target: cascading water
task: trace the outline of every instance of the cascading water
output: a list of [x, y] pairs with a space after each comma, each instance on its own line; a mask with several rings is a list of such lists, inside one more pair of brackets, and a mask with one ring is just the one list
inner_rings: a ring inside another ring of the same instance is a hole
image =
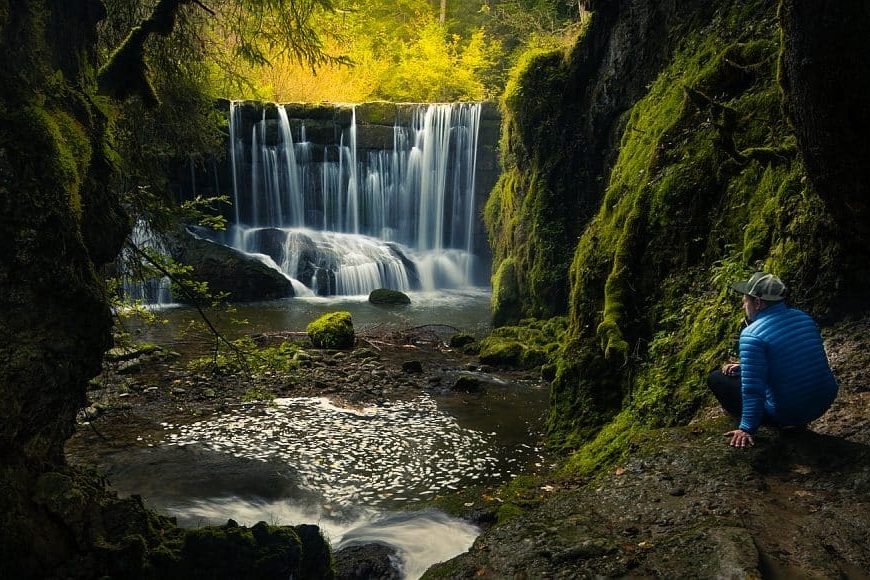
[[[128, 300], [154, 306], [165, 306], [173, 303], [170, 278], [164, 276], [152, 276], [153, 272], [143, 273], [146, 268], [140, 257], [134, 254], [128, 249], [124, 247], [119, 265], [121, 278], [121, 289], [124, 297]], [[168, 255], [168, 251], [160, 238], [154, 234], [146, 222], [140, 219], [134, 225], [130, 238], [131, 243], [142, 250]]]
[[307, 141], [305, 125], [290, 119], [284, 105], [277, 105], [277, 118], [267, 117], [266, 110], [245, 128], [238, 102], [230, 105], [230, 149], [234, 202], [234, 221], [223, 242], [249, 253], [266, 254], [288, 275], [319, 294], [365, 294], [380, 286], [400, 290], [451, 288], [471, 285], [475, 220], [475, 177], [481, 104], [445, 104], [416, 106], [408, 123], [393, 126], [392, 148], [359, 147], [356, 108], [351, 111], [350, 126], [335, 125], [336, 140], [320, 149]]

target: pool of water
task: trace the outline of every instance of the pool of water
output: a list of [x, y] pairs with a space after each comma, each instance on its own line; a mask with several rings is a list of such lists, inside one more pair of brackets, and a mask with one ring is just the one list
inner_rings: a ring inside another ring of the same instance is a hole
[[[240, 404], [205, 420], [179, 420], [143, 430], [140, 445], [123, 448], [90, 444], [71, 448], [74, 458], [99, 465], [121, 495], [140, 494], [152, 508], [176, 517], [182, 526], [221, 524], [230, 518], [249, 526], [261, 520], [278, 524], [318, 523], [336, 549], [352, 543], [380, 542], [396, 548], [406, 578], [418, 578], [431, 564], [453, 557], [469, 548], [480, 530], [468, 523], [427, 507], [429, 500], [475, 485], [497, 485], [546, 462], [539, 443], [549, 391], [544, 385], [512, 382], [478, 372], [486, 387], [484, 394], [421, 394], [413, 400], [388, 402], [365, 408], [344, 408], [322, 398], [304, 397], [278, 399], [271, 403]], [[480, 335], [489, 327], [489, 292], [478, 290], [434, 293], [411, 293], [411, 306], [390, 309], [370, 305], [364, 297], [296, 299], [240, 306], [233, 312], [211, 316], [217, 326], [229, 335], [276, 331], [298, 331], [324, 312], [349, 309], [358, 332], [370, 328], [393, 330], [430, 324], [445, 324]], [[160, 311], [167, 324], [141, 331], [148, 338], [193, 353], [204, 346], [202, 335], [181, 332], [196, 315], [191, 309], [180, 307]], [[245, 325], [233, 324], [232, 319], [246, 319]]]

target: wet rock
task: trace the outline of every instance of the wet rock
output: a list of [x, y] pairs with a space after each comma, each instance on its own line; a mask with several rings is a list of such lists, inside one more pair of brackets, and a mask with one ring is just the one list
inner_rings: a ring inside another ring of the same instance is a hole
[[759, 571], [760, 557], [751, 533], [747, 530], [742, 528], [722, 528], [711, 531], [709, 536], [716, 548], [712, 551], [718, 556], [717, 569], [714, 577], [721, 578], [761, 578], [763, 574]]
[[450, 337], [448, 344], [452, 348], [462, 348], [476, 341], [475, 337], [469, 334], [465, 333], [459, 333]]
[[402, 364], [402, 371], [408, 374], [422, 373], [423, 369], [422, 362], [418, 360], [411, 360], [409, 361], [404, 361]]
[[586, 560], [602, 556], [616, 552], [617, 548], [610, 540], [603, 538], [584, 539], [581, 543], [555, 555], [554, 560], [561, 562], [568, 562], [576, 560]]
[[103, 409], [95, 405], [91, 405], [86, 408], [82, 411], [82, 415], [85, 421], [92, 421], [100, 417], [103, 413]]
[[476, 377], [468, 375], [460, 375], [451, 387], [451, 390], [456, 392], [477, 393], [482, 392], [484, 389], [482, 381]]
[[122, 362], [118, 365], [117, 372], [120, 374], [131, 374], [141, 372], [143, 364], [141, 360], [137, 358], [138, 359], [129, 360]]
[[397, 552], [395, 548], [383, 544], [371, 543], [370, 544], [354, 545], [348, 546], [339, 550], [335, 553], [335, 563], [336, 579], [341, 580], [366, 580], [370, 579], [391, 580], [399, 580], [403, 577], [399, 570]]
[[213, 293], [229, 293], [229, 301], [242, 302], [292, 297], [294, 293], [291, 282], [281, 273], [258, 260], [239, 251], [208, 240], [196, 237], [185, 230], [178, 233], [171, 243], [170, 251], [174, 259], [193, 268], [191, 275], [194, 279], [208, 282], [209, 290]]
[[379, 356], [373, 349], [367, 348], [360, 348], [353, 351], [352, 356], [358, 359], [369, 359], [378, 358]]
[[378, 305], [404, 305], [412, 303], [410, 299], [404, 292], [383, 288], [379, 288], [371, 292], [368, 299], [370, 303]]
[[157, 345], [148, 343], [134, 345], [114, 347], [107, 352], [105, 356], [106, 360], [113, 362], [117, 362], [126, 361], [159, 351], [161, 349]]

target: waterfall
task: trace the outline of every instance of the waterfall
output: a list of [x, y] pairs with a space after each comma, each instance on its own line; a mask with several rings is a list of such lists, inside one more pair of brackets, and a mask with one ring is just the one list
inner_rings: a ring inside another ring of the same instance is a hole
[[[287, 167], [285, 174], [286, 184], [286, 192], [289, 197], [289, 224], [295, 227], [303, 226], [304, 210], [304, 205], [302, 185], [299, 174], [296, 158], [295, 150], [285, 105], [279, 105], [278, 110], [283, 143], [284, 160]], [[304, 130], [302, 137], [304, 142]]]
[[402, 290], [452, 288], [470, 285], [474, 261], [475, 201], [475, 179], [481, 104], [443, 104], [419, 105], [392, 127], [392, 143], [377, 145], [358, 131], [356, 106], [350, 109], [350, 123], [333, 120], [334, 141], [324, 142], [322, 125], [315, 126], [318, 147], [307, 140], [305, 123], [289, 117], [286, 105], [279, 105], [267, 115], [266, 107], [245, 122], [239, 103], [230, 104], [230, 156], [235, 206], [231, 234], [220, 240], [246, 252], [268, 255], [283, 272], [319, 294], [364, 294], [380, 286]]
[[[148, 264], [143, 263], [141, 258], [125, 247], [122, 252], [119, 264], [122, 294], [127, 299], [133, 302], [139, 302], [145, 305], [165, 306], [173, 303], [170, 278], [164, 276], [154, 275]], [[168, 255], [168, 251], [160, 238], [154, 234], [145, 220], [139, 219], [134, 225], [129, 240], [139, 249]]]

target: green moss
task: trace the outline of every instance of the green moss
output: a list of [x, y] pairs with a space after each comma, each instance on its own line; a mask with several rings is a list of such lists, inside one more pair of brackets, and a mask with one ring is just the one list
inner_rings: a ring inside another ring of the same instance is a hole
[[626, 455], [629, 451], [630, 443], [639, 431], [644, 429], [645, 425], [637, 421], [635, 414], [627, 410], [621, 413], [597, 433], [596, 437], [587, 444], [578, 452], [569, 457], [563, 469], [573, 474], [590, 475], [605, 467], [611, 466]]
[[366, 123], [374, 125], [380, 125], [392, 127], [396, 124], [398, 113], [397, 106], [395, 103], [383, 101], [373, 101], [360, 104], [356, 108], [357, 123]]
[[181, 571], [180, 577], [187, 573], [196, 578], [264, 578], [287, 577], [298, 571], [302, 553], [301, 541], [292, 528], [269, 526], [262, 522], [251, 528], [240, 527], [231, 520], [224, 526], [188, 530], [185, 535], [180, 557]]
[[481, 347], [479, 354], [480, 361], [485, 364], [496, 366], [500, 366], [519, 367], [522, 363], [524, 350], [523, 346], [515, 341], [507, 341], [496, 338], [486, 338], [481, 343]]
[[725, 3], [715, 18], [690, 32], [668, 66], [627, 115], [626, 128], [601, 207], [579, 238], [571, 268], [571, 312], [569, 334], [553, 383], [548, 427], [553, 444], [568, 449], [580, 449], [571, 467], [584, 472], [623, 454], [632, 435], [650, 427], [685, 422], [710, 400], [704, 384], [705, 375], [720, 364], [733, 344], [740, 317], [739, 305], [727, 288], [760, 260], [765, 267], [787, 277], [795, 291], [794, 300], [817, 312], [825, 310], [823, 298], [814, 292], [810, 271], [819, 272], [817, 264], [833, 264], [839, 252], [824, 205], [804, 184], [802, 164], [793, 154], [794, 138], [782, 114], [775, 68], [779, 40], [773, 10], [763, 2]]
[[574, 118], [570, 101], [566, 103], [563, 93], [570, 67], [564, 52], [558, 49], [531, 49], [520, 57], [510, 76], [502, 100], [502, 127], [500, 151], [503, 171], [487, 202], [484, 215], [494, 256], [494, 279], [493, 317], [496, 325], [512, 323], [527, 315], [544, 318], [563, 313], [567, 306], [567, 271], [573, 250], [572, 243], [579, 228], [576, 193], [565, 169], [560, 149], [561, 135], [570, 131]]
[[[31, 106], [5, 119], [8, 124], [6, 130], [11, 143], [29, 143], [33, 146], [19, 152], [22, 156], [22, 162], [33, 166], [29, 168], [47, 186], [66, 193], [68, 207], [75, 219], [80, 221], [82, 217], [81, 185], [91, 161], [91, 146], [83, 127], [69, 115], [59, 110], [50, 110], [37, 106]], [[27, 152], [32, 152], [32, 156], [28, 157]]]
[[548, 320], [525, 319], [515, 326], [507, 326], [498, 328], [480, 342], [479, 358], [482, 363], [495, 366], [502, 366], [518, 368], [532, 368], [554, 362], [567, 328], [567, 317], [556, 317]]
[[532, 475], [520, 475], [499, 489], [497, 495], [501, 503], [497, 511], [497, 523], [501, 525], [510, 520], [541, 504], [545, 499], [541, 489], [542, 481], [540, 477]]
[[497, 326], [518, 321], [521, 316], [521, 303], [514, 260], [510, 257], [500, 262], [492, 281], [492, 299], [493, 323]]
[[345, 311], [327, 313], [309, 324], [306, 330], [311, 341], [315, 347], [340, 349], [352, 347], [355, 340], [351, 314]]

